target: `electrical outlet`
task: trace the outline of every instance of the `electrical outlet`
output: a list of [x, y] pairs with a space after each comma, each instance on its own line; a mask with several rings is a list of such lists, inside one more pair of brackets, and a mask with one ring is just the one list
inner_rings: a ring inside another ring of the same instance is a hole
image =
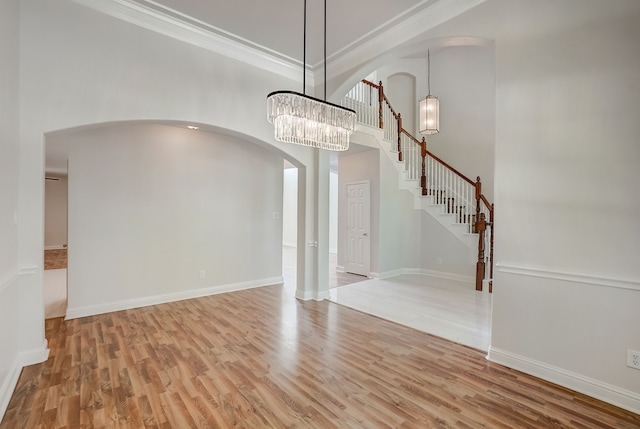
[[201, 270], [199, 274], [200, 279], [204, 279], [205, 277], [205, 270]]
[[627, 366], [632, 367], [630, 368], [640, 369], [640, 351], [639, 351], [628, 349], [627, 352]]
[[442, 264], [442, 259], [443, 258], [439, 257], [437, 259], [437, 264]]

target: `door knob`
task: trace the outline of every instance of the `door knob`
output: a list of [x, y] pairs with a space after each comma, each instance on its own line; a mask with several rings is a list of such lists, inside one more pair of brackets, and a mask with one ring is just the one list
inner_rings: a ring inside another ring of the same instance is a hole
[[365, 233], [363, 233], [363, 236], [367, 236], [368, 235], [365, 231]]

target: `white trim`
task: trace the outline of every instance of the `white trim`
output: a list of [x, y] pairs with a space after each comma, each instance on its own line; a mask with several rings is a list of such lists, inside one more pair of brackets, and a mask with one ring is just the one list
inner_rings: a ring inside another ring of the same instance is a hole
[[525, 276], [551, 279], [607, 287], [619, 288], [624, 289], [640, 291], [640, 281], [609, 278], [552, 270], [500, 263], [495, 265], [498, 272]]
[[475, 278], [473, 277], [450, 273], [431, 270], [416, 268], [402, 268], [380, 273], [371, 273], [373, 278], [380, 279], [385, 279], [401, 275], [420, 275], [462, 282], [467, 283], [475, 284]]
[[283, 276], [271, 278], [210, 287], [166, 294], [136, 298], [104, 304], [75, 308], [68, 308], [66, 316], [67, 320], [100, 314], [142, 307], [195, 298], [261, 287], [283, 283]]
[[345, 271], [344, 266], [340, 265], [336, 265], [336, 272], [340, 273], [344, 273]]
[[44, 250], [64, 250], [68, 248], [64, 245], [50, 245], [48, 246], [44, 246]]
[[301, 293], [296, 289], [295, 298], [304, 301], [314, 300], [317, 301], [328, 300], [330, 297], [330, 291], [328, 290], [324, 291], [320, 293], [313, 291], [305, 291]]
[[490, 347], [487, 359], [493, 362], [515, 369], [542, 379], [576, 391], [636, 413], [640, 413], [640, 394], [576, 373], [494, 347]]
[[7, 373], [3, 383], [0, 387], [0, 421], [3, 418], [20, 376], [22, 369], [27, 366], [43, 362], [47, 360], [49, 355], [49, 352], [47, 340], [45, 339], [41, 347], [20, 352], [13, 364]]
[[312, 291], [302, 291], [296, 290], [295, 297], [300, 300], [305, 301], [312, 300], [314, 297], [314, 292]]
[[[301, 62], [274, 50], [149, 0], [143, 4], [130, 0], [73, 0], [74, 2], [138, 26], [164, 35], [226, 56], [297, 81], [302, 81], [300, 74]], [[397, 16], [332, 54], [328, 60], [332, 78], [349, 70], [356, 64], [372, 59], [400, 44], [406, 42], [486, 1], [487, 0], [442, 0], [435, 2], [423, 1], [411, 9]], [[319, 62], [310, 69], [306, 68], [307, 82], [313, 88], [315, 71], [320, 70], [323, 64]]]
[[[290, 57], [226, 31], [153, 2], [146, 2], [144, 5], [131, 0], [73, 0], [74, 2], [146, 29], [223, 55], [280, 75], [296, 81], [302, 81], [301, 71], [302, 63]], [[307, 85], [314, 86], [313, 72], [307, 69]]]
[[44, 362], [48, 359], [49, 353], [48, 345], [48, 341], [44, 338], [42, 345], [36, 348], [31, 349], [20, 352], [17, 359], [18, 363], [21, 367], [24, 367]]
[[421, 274], [426, 276], [439, 278], [456, 281], [474, 284], [475, 286], [475, 277], [462, 275], [451, 273], [422, 269]]
[[22, 368], [20, 365], [14, 364], [7, 373], [4, 381], [0, 387], [0, 421], [3, 418], [18, 381]]
[[440, 0], [413, 14], [390, 28], [376, 34], [375, 30], [332, 55], [328, 65], [332, 71], [328, 79], [348, 71], [353, 68], [355, 64], [360, 64], [379, 56], [381, 52], [389, 52], [395, 47], [419, 36], [429, 30], [485, 2], [487, 0]]
[[287, 247], [291, 247], [296, 248], [297, 246], [297, 242], [283, 242], [283, 246]]
[[28, 275], [32, 275], [36, 273], [38, 271], [39, 267], [35, 265], [30, 265], [32, 266], [25, 266], [21, 267], [19, 272], [18, 274], [19, 276]]

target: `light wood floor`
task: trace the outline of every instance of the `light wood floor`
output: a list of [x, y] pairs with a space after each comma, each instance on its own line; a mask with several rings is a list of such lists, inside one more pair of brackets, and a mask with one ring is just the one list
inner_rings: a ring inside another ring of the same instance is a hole
[[272, 428], [640, 428], [640, 416], [489, 362], [481, 352], [329, 302], [303, 302], [295, 300], [282, 285], [278, 285], [72, 320], [52, 319], [45, 324], [52, 356], [47, 362], [24, 369], [0, 428]]

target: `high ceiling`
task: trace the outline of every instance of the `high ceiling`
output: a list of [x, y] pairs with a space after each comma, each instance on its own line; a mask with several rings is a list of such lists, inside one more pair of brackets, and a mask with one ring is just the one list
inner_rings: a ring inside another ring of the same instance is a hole
[[[303, 56], [303, 20], [304, 0], [144, 0], [134, 1], [154, 10], [215, 30], [221, 30], [251, 44], [258, 45], [285, 56], [301, 61]], [[381, 33], [406, 18], [431, 6], [439, 0], [327, 0], [327, 57], [331, 58], [345, 48], [354, 47], [366, 37]], [[323, 0], [307, 0], [307, 65], [316, 66], [323, 60]]]

